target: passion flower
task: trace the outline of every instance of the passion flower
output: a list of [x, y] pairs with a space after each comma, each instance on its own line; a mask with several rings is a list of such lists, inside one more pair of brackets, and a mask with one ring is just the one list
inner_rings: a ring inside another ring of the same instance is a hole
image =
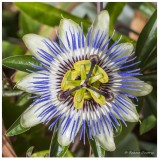
[[59, 26], [58, 42], [33, 34], [28, 34], [23, 37], [24, 43], [33, 55], [36, 60], [40, 62], [42, 66], [31, 65], [40, 71], [31, 73], [19, 82], [17, 83], [17, 87], [25, 91], [36, 95], [33, 103], [21, 116], [20, 124], [25, 128], [34, 126], [40, 123], [46, 124], [50, 123], [49, 128], [51, 131], [58, 121], [57, 129], [58, 133], [58, 141], [61, 146], [66, 146], [73, 142], [78, 131], [85, 144], [86, 130], [86, 126], [88, 126], [88, 134], [90, 139], [95, 139], [106, 150], [111, 151], [115, 150], [114, 136], [114, 129], [121, 125], [120, 120], [126, 125], [125, 121], [134, 122], [139, 121], [139, 116], [136, 110], [136, 105], [131, 101], [138, 96], [144, 96], [150, 93], [152, 89], [150, 85], [145, 83], [134, 77], [140, 75], [139, 69], [130, 68], [135, 66], [138, 62], [134, 62], [135, 58], [133, 50], [133, 45], [130, 43], [124, 43], [118, 44], [120, 40], [114, 43], [109, 47], [109, 43], [113, 35], [109, 39], [109, 15], [107, 11], [103, 11], [96, 17], [85, 38], [83, 28], [71, 20], [69, 19], [62, 19]]

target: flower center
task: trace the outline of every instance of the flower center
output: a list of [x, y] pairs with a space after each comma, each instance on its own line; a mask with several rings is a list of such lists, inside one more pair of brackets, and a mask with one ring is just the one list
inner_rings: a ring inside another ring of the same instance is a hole
[[89, 60], [82, 60], [75, 63], [74, 62], [73, 69], [68, 70], [65, 74], [62, 80], [61, 86], [62, 92], [61, 91], [58, 95], [58, 99], [62, 101], [63, 100], [64, 100], [70, 95], [72, 95], [74, 98], [74, 104], [75, 108], [79, 109], [83, 107], [84, 101], [84, 100], [88, 100], [92, 99], [97, 103], [101, 105], [105, 104], [108, 97], [109, 99], [113, 96], [109, 93], [107, 93], [102, 91], [98, 89], [102, 83], [107, 83], [108, 81], [108, 76], [106, 72], [98, 65], [97, 64], [99, 60], [98, 56], [96, 55], [92, 55]]

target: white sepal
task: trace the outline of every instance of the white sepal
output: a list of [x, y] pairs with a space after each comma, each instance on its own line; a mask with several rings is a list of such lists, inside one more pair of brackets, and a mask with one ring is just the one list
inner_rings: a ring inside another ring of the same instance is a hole
[[[101, 128], [101, 132], [101, 133], [97, 135], [94, 137], [96, 141], [98, 141], [102, 148], [108, 151], [113, 151], [117, 148], [116, 147], [114, 142], [113, 131], [109, 124], [107, 124], [107, 127], [104, 125], [105, 134], [104, 131], [103, 133]], [[109, 132], [108, 130], [109, 128]]]
[[[69, 124], [69, 125], [65, 132], [62, 134], [63, 130], [64, 127], [67, 119], [67, 116], [65, 119], [62, 124], [58, 130], [58, 143], [63, 146], [67, 146], [73, 141], [81, 126], [81, 119], [78, 125], [76, 132], [75, 130], [75, 126], [73, 126], [75, 119], [77, 123], [78, 115], [79, 115], [76, 110], [74, 116]], [[68, 112], [65, 114], [72, 115], [74, 114], [72, 113], [67, 114], [69, 113]], [[72, 132], [72, 137], [71, 135]], [[70, 112], [72, 112], [71, 110]]]
[[33, 105], [32, 105], [27, 109], [26, 110], [26, 111], [22, 113], [20, 123], [21, 121], [21, 125], [26, 128], [28, 127], [32, 127], [43, 122], [48, 118], [49, 114], [42, 119], [43, 118], [39, 116], [46, 108], [46, 106], [47, 108], [49, 104], [47, 104], [46, 100], [45, 102], [41, 102], [37, 104]]
[[43, 92], [36, 92], [36, 89], [33, 87], [37, 85], [33, 84], [34, 82], [39, 81], [38, 78], [39, 77], [46, 77], [46, 75], [40, 73], [43, 73], [48, 74], [47, 72], [43, 71], [37, 71], [39, 72], [31, 73], [26, 76], [21, 80], [18, 82], [17, 82], [16, 86], [17, 88], [25, 91], [26, 92], [30, 93], [39, 94]]

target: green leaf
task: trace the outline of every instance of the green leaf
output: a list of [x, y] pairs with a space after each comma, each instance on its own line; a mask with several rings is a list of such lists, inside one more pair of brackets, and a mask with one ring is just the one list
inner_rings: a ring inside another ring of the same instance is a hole
[[153, 143], [141, 141], [139, 143], [140, 149], [141, 151], [145, 151], [148, 153], [146, 154], [141, 154], [142, 157], [157, 157], [157, 145]]
[[157, 81], [157, 72], [153, 72], [151, 73], [143, 74], [143, 75], [138, 78], [144, 81]]
[[64, 156], [65, 157], [74, 157], [70, 150], [67, 150]]
[[19, 22], [19, 26], [20, 28], [19, 33], [21, 37], [26, 34], [31, 33], [38, 33], [39, 30], [41, 25], [40, 23], [33, 19], [29, 16], [23, 12], [20, 13]]
[[6, 134], [8, 136], [14, 136], [22, 133], [25, 132], [31, 128], [26, 128], [22, 127], [22, 125], [20, 123], [20, 118], [22, 117], [19, 117], [12, 125], [7, 131]]
[[91, 146], [93, 153], [95, 157], [105, 157], [105, 151], [95, 139], [93, 140], [89, 138], [88, 138], [90, 146]]
[[29, 102], [31, 100], [29, 99], [31, 96], [32, 95], [28, 93], [24, 93], [24, 94], [20, 96], [17, 102], [17, 106], [22, 106]]
[[113, 28], [114, 27], [118, 17], [122, 11], [126, 3], [124, 2], [108, 2], [105, 8], [109, 13], [110, 17], [110, 27]]
[[[114, 31], [115, 25], [116, 22], [118, 17], [122, 11], [125, 5], [125, 2], [109, 2], [106, 6], [105, 8], [108, 12], [110, 16], [110, 28], [109, 33], [110, 31], [110, 36], [112, 35]], [[133, 40], [126, 36], [122, 35], [122, 39], [120, 41], [121, 43], [126, 42], [130, 42], [134, 44], [136, 43], [133, 41]], [[119, 39], [121, 35], [122, 34], [120, 34], [116, 32], [115, 32], [114, 36], [111, 38], [115, 41], [119, 40]]]
[[23, 48], [16, 44], [11, 44], [10, 42], [6, 41], [2, 41], [2, 59], [3, 59], [9, 56], [19, 55], [23, 55], [25, 52], [25, 50]]
[[58, 143], [57, 138], [58, 140], [56, 129], [57, 124], [54, 128], [53, 134], [50, 146], [50, 157], [64, 157], [65, 154], [69, 147], [70, 146], [62, 146]]
[[48, 157], [49, 153], [49, 150], [46, 150], [42, 151], [36, 152], [31, 155], [31, 157]]
[[115, 143], [118, 144], [123, 141], [128, 134], [132, 131], [136, 124], [137, 123], [131, 123], [133, 122], [129, 123], [131, 122], [126, 122], [127, 126], [123, 125], [122, 127], [122, 131], [120, 135], [116, 137], [114, 137]]
[[95, 157], [105, 157], [105, 151], [95, 139], [94, 140], [90, 139], [88, 133], [89, 135], [88, 131], [89, 133], [88, 128], [88, 127], [86, 124], [86, 129], [87, 137], [89, 138], [87, 138], [91, 147], [92, 150]]
[[122, 131], [122, 126], [121, 121], [118, 121], [120, 125], [121, 126], [115, 125], [116, 129], [114, 129], [114, 137], [116, 137], [120, 135]]
[[145, 97], [145, 100], [148, 105], [149, 105], [152, 112], [155, 117], [157, 117], [157, 93], [156, 89], [153, 89], [151, 93]]
[[145, 63], [146, 58], [148, 57], [150, 53], [153, 49], [155, 46], [157, 42], [157, 11], [155, 11], [153, 15], [151, 17], [148, 22], [145, 26], [141, 33], [137, 42], [136, 50], [137, 60], [137, 61], [141, 61], [143, 62], [138, 65], [138, 66], [143, 67]]
[[157, 46], [155, 46], [155, 48], [150, 55], [150, 57], [149, 55], [146, 61], [145, 59], [145, 64], [142, 69], [141, 72], [143, 72], [143, 71], [157, 68]]
[[106, 155], [114, 157], [140, 157], [140, 153], [139, 144], [137, 139], [135, 135], [131, 133], [127, 135], [124, 140], [119, 143], [116, 147], [116, 150], [112, 152], [108, 153], [106, 153]]
[[151, 115], [149, 116], [145, 119], [142, 121], [140, 128], [140, 133], [141, 135], [149, 131], [156, 126], [157, 122], [157, 121], [154, 115]]
[[65, 18], [71, 19], [76, 22], [80, 24], [82, 21], [84, 29], [87, 29], [90, 24], [90, 22], [78, 17], [72, 15], [67, 12], [64, 11], [56, 8], [50, 5], [44, 3], [36, 2], [18, 2], [14, 3], [18, 8], [29, 16], [38, 21], [41, 23], [52, 26], [54, 26], [58, 25], [63, 15], [64, 19]]
[[33, 68], [31, 64], [37, 65], [40, 66], [42, 65], [37, 61], [32, 58], [33, 57], [29, 55], [26, 55], [22, 56], [14, 56], [8, 57], [4, 59], [3, 58], [2, 64], [7, 67], [10, 68], [26, 72], [30, 72], [26, 70], [26, 69], [34, 71], [37, 71], [37, 69]]
[[9, 97], [21, 95], [23, 92], [24, 91], [18, 90], [13, 90], [7, 91], [3, 90], [3, 94], [1, 94], [5, 97]]

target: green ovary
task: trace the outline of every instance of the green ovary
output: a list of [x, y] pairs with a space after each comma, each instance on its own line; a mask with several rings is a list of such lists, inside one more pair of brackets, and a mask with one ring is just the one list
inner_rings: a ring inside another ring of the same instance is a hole
[[[61, 88], [63, 91], [67, 91], [72, 89], [83, 84], [84, 83], [91, 66], [91, 64], [90, 60], [83, 60], [75, 63], [74, 64], [74, 68], [67, 71], [64, 76], [61, 84]], [[79, 109], [83, 107], [84, 101], [84, 100], [88, 100], [92, 99], [97, 103], [101, 105], [104, 105], [106, 102], [106, 100], [104, 96], [86, 87], [83, 87], [77, 90], [72, 93], [72, 96], [74, 96], [74, 105], [76, 109]], [[107, 74], [100, 66], [96, 65], [95, 66], [91, 76], [88, 81], [88, 85], [93, 87], [97, 90], [101, 83], [107, 83], [109, 79]]]

